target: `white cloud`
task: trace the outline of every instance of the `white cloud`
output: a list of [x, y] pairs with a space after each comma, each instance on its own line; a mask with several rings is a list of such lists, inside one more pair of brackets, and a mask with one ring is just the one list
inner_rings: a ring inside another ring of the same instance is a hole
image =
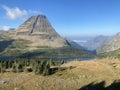
[[7, 19], [8, 18], [12, 20], [19, 19], [26, 19], [28, 16], [28, 12], [26, 10], [22, 10], [17, 7], [13, 8], [11, 8], [7, 6], [3, 5], [2, 7], [6, 12]]
[[73, 40], [74, 42], [81, 43], [86, 43], [88, 41], [86, 40]]
[[2, 26], [1, 28], [0, 26], [1, 30], [7, 31], [10, 30], [10, 27], [8, 26]]
[[23, 20], [28, 18], [28, 17], [33, 15], [44, 14], [42, 12], [35, 10], [27, 10], [23, 9], [23, 10], [17, 7], [12, 8], [5, 5], [2, 5], [2, 7], [6, 12], [6, 16], [7, 18], [12, 20], [21, 19]]

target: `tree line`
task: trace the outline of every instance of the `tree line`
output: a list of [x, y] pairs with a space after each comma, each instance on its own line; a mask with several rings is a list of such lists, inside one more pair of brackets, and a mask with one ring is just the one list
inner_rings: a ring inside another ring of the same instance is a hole
[[32, 72], [36, 74], [40, 74], [46, 76], [46, 75], [50, 75], [50, 74], [54, 73], [54, 69], [51, 68], [51, 66], [58, 66], [64, 63], [64, 61], [60, 61], [48, 60], [37, 60], [29, 59], [25, 59], [23, 60], [20, 59], [16, 60], [8, 60], [2, 61], [4, 60], [0, 61], [0, 73], [11, 72], [17, 73], [22, 72]]

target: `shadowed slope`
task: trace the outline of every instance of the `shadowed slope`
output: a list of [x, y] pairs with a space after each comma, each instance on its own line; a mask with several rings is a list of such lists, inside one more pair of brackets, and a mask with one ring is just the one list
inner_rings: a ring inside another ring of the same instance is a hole
[[87, 85], [82, 87], [83, 88], [77, 89], [80, 90], [120, 90], [120, 81], [118, 82], [119, 81], [115, 81], [110, 85], [106, 87], [105, 86], [105, 81], [102, 81], [102, 82], [94, 84], [95, 83], [91, 83]]
[[11, 45], [14, 40], [3, 40], [5, 41], [0, 41], [0, 52], [4, 51], [9, 45]]

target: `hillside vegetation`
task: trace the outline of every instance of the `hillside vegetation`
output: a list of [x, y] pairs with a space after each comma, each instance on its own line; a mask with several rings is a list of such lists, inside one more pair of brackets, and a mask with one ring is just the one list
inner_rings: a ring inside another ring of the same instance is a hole
[[18, 58], [30, 58], [28, 59], [33, 58], [75, 58], [88, 57], [92, 57], [96, 56], [91, 53], [86, 51], [84, 51], [81, 49], [80, 49], [73, 47], [69, 46], [57, 48], [53, 48], [46, 46], [31, 46], [31, 44], [32, 42], [28, 40], [18, 39], [8, 39], [10, 40], [6, 40], [0, 41], [0, 55], [2, 56], [6, 56]]
[[97, 55], [99, 58], [116, 58], [120, 59], [120, 49], [119, 49], [117, 50], [116, 50], [104, 53], [101, 53]]
[[[119, 86], [120, 72], [120, 61], [116, 59], [114, 60], [104, 59], [102, 60], [82, 61], [74, 61], [66, 63], [60, 66], [66, 68], [65, 70], [61, 70], [56, 72], [56, 73], [49, 76], [36, 75], [33, 73], [24, 73], [26, 72], [20, 73], [15, 73], [11, 72], [1, 73], [0, 76], [0, 90], [12, 90], [16, 89], [21, 90], [87, 90], [88, 87], [90, 90], [120, 90], [117, 88], [120, 88]], [[92, 89], [90, 89], [91, 87]]]

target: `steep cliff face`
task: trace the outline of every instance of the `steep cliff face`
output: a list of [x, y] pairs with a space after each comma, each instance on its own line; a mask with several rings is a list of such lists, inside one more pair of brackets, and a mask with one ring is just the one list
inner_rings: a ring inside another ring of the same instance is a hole
[[114, 51], [120, 49], [120, 33], [117, 33], [117, 34], [110, 39], [110, 40], [103, 45], [97, 49], [97, 53], [104, 53]]
[[45, 15], [37, 15], [39, 16], [34, 16], [29, 19], [20, 26], [16, 31], [16, 36], [15, 36], [18, 40], [18, 38], [20, 39], [24, 39], [29, 40], [33, 42], [35, 42], [31, 45], [36, 46], [43, 46], [58, 47], [62, 47], [67, 45], [66, 40], [63, 39], [55, 30], [50, 23]]

